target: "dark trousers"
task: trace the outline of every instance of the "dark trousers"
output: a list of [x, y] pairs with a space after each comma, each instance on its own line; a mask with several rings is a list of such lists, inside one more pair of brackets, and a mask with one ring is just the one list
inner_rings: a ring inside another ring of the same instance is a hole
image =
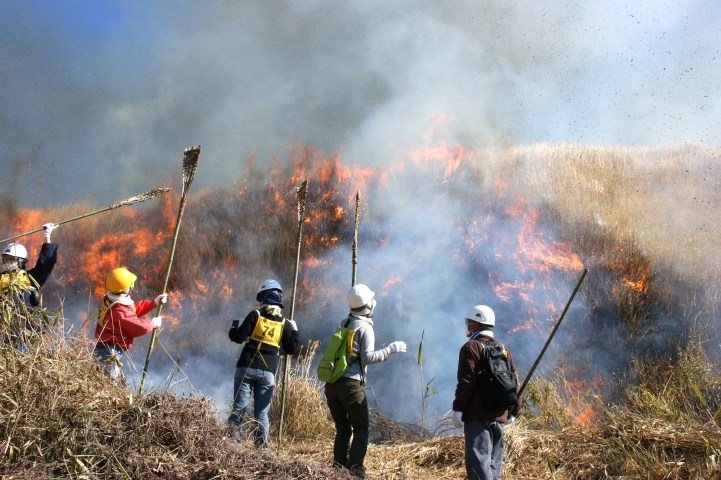
[[336, 431], [333, 450], [334, 462], [339, 465], [350, 467], [363, 467], [364, 458], [366, 454], [368, 443], [369, 413], [366, 395], [365, 384], [358, 380], [343, 377], [334, 383], [326, 383], [325, 392], [330, 412], [334, 422]]
[[493, 421], [466, 421], [464, 425], [465, 443], [465, 461], [468, 480], [497, 480], [501, 478], [501, 472], [503, 456], [503, 446], [504, 424]]

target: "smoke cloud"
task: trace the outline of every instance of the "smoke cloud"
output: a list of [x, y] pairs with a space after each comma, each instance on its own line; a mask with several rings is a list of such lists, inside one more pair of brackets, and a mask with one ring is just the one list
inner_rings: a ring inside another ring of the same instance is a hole
[[[0, 196], [28, 206], [52, 206], [87, 198], [106, 204], [156, 187], [177, 185], [178, 161], [185, 147], [200, 143], [204, 148], [193, 188], [231, 188], [252, 155], [259, 170], [269, 168], [295, 138], [328, 152], [342, 151], [344, 163], [374, 167], [398, 162], [434, 128], [436, 137], [471, 149], [538, 142], [651, 146], [688, 143], [719, 145], [721, 55], [716, 34], [721, 5], [713, 0], [630, 4], [616, 0], [594, 6], [581, 2], [501, 2], [333, 1], [112, 3], [43, 2], [35, 0], [4, 5], [0, 19], [3, 71], [0, 75], [0, 136], [3, 171]], [[440, 392], [430, 400], [434, 413], [450, 409], [458, 349], [465, 339], [462, 318], [468, 308], [493, 298], [489, 273], [503, 277], [506, 259], [477, 251], [479, 261], [457, 269], [458, 248], [470, 233], [465, 220], [484, 205], [467, 205], [455, 191], [435, 196], [420, 173], [375, 194], [362, 248], [359, 280], [378, 292], [376, 335], [380, 346], [400, 338], [409, 344], [409, 353], [370, 370], [378, 403], [405, 421], [418, 414], [399, 407], [420, 403], [422, 384], [412, 374], [421, 334], [424, 330], [425, 381]], [[229, 312], [214, 311], [206, 319], [213, 347], [184, 361], [191, 380], [220, 404], [229, 400], [236, 347], [225, 340]], [[324, 338], [346, 313], [344, 295], [323, 299], [325, 309], [299, 310], [297, 318], [309, 318], [306, 338]], [[537, 336], [526, 344], [519, 334], [511, 351], [528, 366], [540, 348]], [[483, 231], [504, 230], [504, 239], [518, 228], [497, 212], [491, 212]], [[508, 323], [507, 331], [527, 320], [515, 317], [518, 305], [496, 305], [499, 324]], [[576, 278], [568, 278], [544, 301], [562, 305]], [[345, 270], [331, 269], [322, 281], [331, 285], [350, 285]], [[250, 251], [247, 238], [231, 240], [229, 248], [241, 255]], [[351, 257], [345, 246], [328, 253], [336, 266]], [[234, 317], [242, 319], [254, 305], [236, 299]], [[288, 272], [254, 272], [250, 283]], [[602, 346], [590, 346], [583, 352], [591, 358]], [[403, 280], [392, 287], [382, 287], [395, 276]], [[462, 183], [455, 188], [471, 192], [474, 185]], [[559, 345], [573, 343], [560, 334]], [[143, 342], [133, 354], [142, 355]]]
[[52, 2], [30, 1], [4, 5], [0, 20], [3, 64], [0, 123], [4, 174], [0, 193], [13, 195], [19, 202], [39, 205], [77, 200], [78, 196], [109, 202], [168, 182], [169, 170], [188, 145], [203, 144], [205, 166], [197, 172], [199, 185], [222, 185], [239, 172], [238, 163], [252, 153], [265, 163], [296, 137], [326, 151], [344, 150], [346, 161], [357, 165], [392, 162], [400, 150], [417, 141], [437, 115], [450, 115], [456, 125], [448, 135], [470, 147], [543, 142], [653, 146], [689, 142], [719, 145], [716, 121], [721, 115], [718, 78], [721, 71], [715, 21], [721, 11], [716, 1], [589, 4], [582, 2], [379, 2], [216, 2], [201, 5], [189, 1], [142, 4], [109, 1], [85, 6], [71, 1]]

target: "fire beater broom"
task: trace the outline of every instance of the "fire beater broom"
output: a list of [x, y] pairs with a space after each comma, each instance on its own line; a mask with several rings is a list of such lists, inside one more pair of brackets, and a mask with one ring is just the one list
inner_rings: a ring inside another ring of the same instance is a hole
[[[158, 188], [129, 198], [112, 204], [106, 207], [54, 223], [56, 225], [60, 225], [81, 219], [104, 212], [138, 203], [163, 194], [172, 189], [169, 188]], [[37, 232], [42, 231], [44, 227], [40, 227], [35, 229], [9, 237], [0, 241], [0, 244]]]
[[[184, 153], [182, 173], [183, 181], [178, 213], [172, 243], [168, 265], [163, 286], [162, 293], [166, 293], [173, 262], [180, 226], [186, 203], [189, 190], [195, 174], [201, 150], [201, 145], [185, 149]], [[157, 329], [154, 327], [145, 360], [138, 394], [142, 393], [151, 354], [157, 338]], [[156, 316], [160, 316], [162, 311], [163, 304], [161, 302], [157, 308]]]
[[[304, 180], [300, 187], [296, 187], [298, 228], [297, 229], [296, 256], [295, 270], [294, 275], [293, 290], [289, 312], [289, 319], [293, 320], [299, 270], [300, 262], [300, 253], [302, 237], [302, 232], [305, 215], [307, 188], [307, 180]], [[284, 416], [286, 393], [286, 388], [288, 377], [288, 367], [291, 360], [286, 353], [283, 365], [283, 378], [281, 390], [280, 415], [278, 432], [277, 453], [279, 454], [281, 448], [284, 420]]]
[[352, 250], [352, 287], [356, 284], [357, 257], [358, 245], [359, 216], [360, 214], [360, 191], [357, 191], [356, 196], [356, 202], [354, 222], [354, 232]]
[[583, 272], [566, 305], [559, 319], [554, 326], [549, 337], [540, 353], [533, 364], [520, 388], [518, 395], [520, 397], [528, 383], [541, 359], [545, 353], [556, 332], [558, 329], [568, 310], [588, 271], [588, 268], [584, 268]]

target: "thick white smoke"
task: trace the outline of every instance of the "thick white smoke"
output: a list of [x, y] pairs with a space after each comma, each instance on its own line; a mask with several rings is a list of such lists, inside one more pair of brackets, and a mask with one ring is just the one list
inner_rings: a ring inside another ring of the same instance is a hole
[[653, 145], [692, 142], [719, 145], [717, 123], [721, 110], [718, 80], [721, 60], [714, 36], [721, 5], [710, 0], [635, 3], [615, 1], [592, 6], [585, 2], [469, 2], [381, 2], [227, 2], [93, 3], [27, 1], [4, 5], [0, 23], [3, 64], [0, 123], [3, 171], [2, 193], [36, 205], [77, 200], [79, 196], [112, 201], [167, 182], [169, 166], [190, 144], [203, 144], [205, 165], [198, 172], [199, 185], [223, 184], [238, 171], [238, 161], [253, 152], [264, 162], [296, 136], [328, 152], [344, 147], [350, 164], [387, 163], [406, 145], [416, 142], [434, 116], [447, 113], [457, 119], [453, 135], [469, 146], [547, 142]]

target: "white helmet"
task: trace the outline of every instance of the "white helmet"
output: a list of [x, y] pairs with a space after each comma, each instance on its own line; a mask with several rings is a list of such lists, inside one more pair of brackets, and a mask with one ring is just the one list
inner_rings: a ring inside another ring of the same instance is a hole
[[362, 284], [356, 284], [349, 290], [348, 295], [348, 304], [351, 309], [355, 309], [363, 307], [367, 305], [370, 306], [375, 294], [366, 285]]
[[260, 293], [267, 290], [276, 289], [280, 291], [282, 294], [282, 289], [280, 284], [275, 280], [271, 279], [267, 279], [261, 283], [258, 289], [257, 293]]
[[495, 315], [492, 309], [485, 305], [478, 305], [471, 308], [467, 314], [464, 319], [476, 322], [483, 325], [492, 327], [495, 326]]
[[7, 255], [25, 260], [29, 259], [28, 258], [28, 253], [26, 248], [22, 244], [16, 243], [10, 243], [3, 251], [2, 255]]

